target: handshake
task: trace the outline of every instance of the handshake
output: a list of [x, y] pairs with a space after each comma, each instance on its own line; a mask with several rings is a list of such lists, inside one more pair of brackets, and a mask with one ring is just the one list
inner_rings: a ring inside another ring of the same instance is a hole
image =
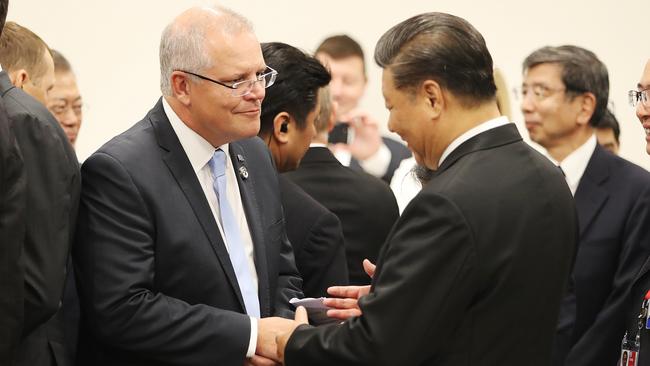
[[[299, 306], [296, 311], [294, 320], [277, 317], [262, 318], [258, 320], [258, 329], [256, 353], [253, 357], [246, 359], [244, 366], [271, 366], [284, 364], [284, 352], [289, 339], [297, 327], [301, 325], [309, 325], [307, 311], [303, 306]], [[370, 292], [370, 285], [366, 286], [335, 286], [328, 288], [328, 294], [334, 297], [324, 299], [322, 304], [332, 309], [327, 311], [328, 317], [343, 321], [354, 316], [360, 316], [362, 312], [358, 305], [358, 299]], [[363, 266], [366, 272], [371, 278], [374, 274], [375, 266], [369, 261], [364, 259]]]

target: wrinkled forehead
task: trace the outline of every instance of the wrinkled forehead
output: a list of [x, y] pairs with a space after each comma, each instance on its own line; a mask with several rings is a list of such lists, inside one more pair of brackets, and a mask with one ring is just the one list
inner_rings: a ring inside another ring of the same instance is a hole
[[213, 59], [213, 63], [214, 67], [220, 70], [220, 74], [233, 74], [255, 72], [265, 68], [265, 64], [260, 44], [254, 33], [250, 31], [242, 30], [243, 31], [229, 32], [222, 31], [216, 32], [211, 32], [206, 40], [208, 43], [208, 51]]

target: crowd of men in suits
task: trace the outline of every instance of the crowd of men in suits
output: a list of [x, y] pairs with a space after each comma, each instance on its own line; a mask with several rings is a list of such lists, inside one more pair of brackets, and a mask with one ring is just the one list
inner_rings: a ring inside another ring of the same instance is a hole
[[[393, 26], [378, 41], [373, 58], [383, 71], [382, 88], [389, 115], [388, 125], [409, 147], [379, 135], [377, 120], [357, 106], [366, 84], [363, 50], [350, 36], [326, 38], [313, 56], [282, 42], [259, 43], [248, 19], [224, 7], [195, 7], [180, 13], [162, 32], [160, 47], [161, 95], [144, 118], [100, 148], [79, 167], [73, 149], [82, 120], [82, 103], [70, 63], [30, 30], [6, 19], [8, 0], [0, 0], [0, 298], [0, 365], [616, 365], [650, 365], [650, 333], [647, 328], [650, 287], [650, 173], [610, 152], [618, 148], [618, 123], [607, 107], [609, 88], [608, 70], [593, 52], [576, 46], [541, 47], [524, 59], [521, 107], [530, 139], [545, 148], [546, 157], [525, 143], [513, 123], [498, 110], [492, 59], [481, 34], [464, 19], [444, 13], [422, 13]], [[389, 183], [398, 164], [413, 153], [423, 188], [400, 213]], [[650, 59], [637, 86], [629, 95], [650, 146]], [[305, 309], [290, 302], [305, 297], [322, 297], [332, 324], [311, 326]], [[334, 139], [329, 134], [340, 123], [353, 132], [347, 142]]]

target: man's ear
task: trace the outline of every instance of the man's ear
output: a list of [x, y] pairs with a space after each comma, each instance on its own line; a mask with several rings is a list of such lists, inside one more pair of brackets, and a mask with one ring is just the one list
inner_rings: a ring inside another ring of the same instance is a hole
[[576, 98], [579, 104], [578, 106], [579, 110], [577, 118], [577, 123], [580, 125], [587, 125], [591, 119], [596, 107], [596, 98], [594, 94], [590, 92], [586, 92]]
[[427, 109], [431, 114], [431, 119], [437, 119], [440, 115], [446, 104], [445, 96], [441, 87], [439, 83], [434, 80], [425, 80], [422, 84], [417, 93], [416, 97], [423, 101], [426, 105]]
[[8, 74], [12, 83], [15, 87], [23, 89], [23, 86], [30, 81], [28, 72], [24, 69], [19, 69]]
[[172, 96], [184, 105], [189, 106], [191, 102], [190, 93], [192, 85], [187, 74], [179, 71], [175, 71], [171, 73], [170, 79], [172, 92]]
[[291, 132], [291, 130], [296, 128], [295, 123], [293, 119], [289, 113], [285, 112], [280, 112], [274, 117], [273, 122], [273, 137], [278, 144], [285, 144], [289, 142], [289, 135]]

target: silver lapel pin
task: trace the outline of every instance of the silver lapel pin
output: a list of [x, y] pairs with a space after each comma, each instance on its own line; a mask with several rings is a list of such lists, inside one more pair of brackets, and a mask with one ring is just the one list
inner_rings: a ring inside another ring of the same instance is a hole
[[250, 176], [249, 175], [247, 168], [244, 166], [242, 166], [238, 169], [240, 177], [245, 180], [246, 179]]

